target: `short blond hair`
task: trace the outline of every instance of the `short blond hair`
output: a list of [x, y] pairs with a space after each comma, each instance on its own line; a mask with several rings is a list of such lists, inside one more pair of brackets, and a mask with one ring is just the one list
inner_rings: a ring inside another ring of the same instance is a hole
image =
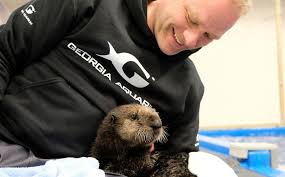
[[[238, 7], [240, 11], [240, 15], [245, 15], [248, 11], [250, 7], [250, 0], [232, 0], [235, 5], [237, 5], [237, 7]], [[148, 0], [148, 4], [152, 2], [152, 1], [156, 1], [154, 0]]]
[[249, 11], [250, 5], [251, 4], [250, 0], [232, 0], [235, 5], [237, 5], [237, 7], [238, 7], [240, 11], [240, 15], [244, 15]]

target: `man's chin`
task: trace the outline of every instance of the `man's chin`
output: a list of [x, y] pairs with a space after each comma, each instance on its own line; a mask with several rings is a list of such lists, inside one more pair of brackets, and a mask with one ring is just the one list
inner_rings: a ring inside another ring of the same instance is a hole
[[165, 54], [169, 56], [175, 55], [179, 53], [180, 52], [182, 51], [176, 51], [172, 49], [172, 50], [168, 48], [160, 48], [161, 51]]

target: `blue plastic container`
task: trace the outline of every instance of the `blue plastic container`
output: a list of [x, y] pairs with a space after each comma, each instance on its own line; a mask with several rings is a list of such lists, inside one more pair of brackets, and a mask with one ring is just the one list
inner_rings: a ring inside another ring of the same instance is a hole
[[[280, 128], [271, 128], [249, 129], [245, 129], [223, 130], [216, 130], [200, 131], [199, 134], [200, 147], [202, 148], [229, 156], [230, 154], [230, 142], [264, 142], [277, 144], [279, 146], [278, 151], [278, 161], [281, 165], [285, 165], [285, 126]], [[248, 157], [245, 159], [239, 159], [240, 165], [245, 168], [256, 172], [262, 175], [270, 177], [285, 177], [285, 171], [277, 169], [272, 167], [271, 163], [272, 155], [270, 151], [266, 150], [254, 150], [248, 152]]]

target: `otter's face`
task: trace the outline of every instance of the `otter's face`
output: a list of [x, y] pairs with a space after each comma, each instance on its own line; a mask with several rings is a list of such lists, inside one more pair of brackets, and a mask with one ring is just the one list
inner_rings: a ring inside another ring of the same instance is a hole
[[127, 141], [132, 147], [137, 146], [146, 146], [158, 141], [162, 142], [166, 141], [166, 133], [162, 125], [162, 122], [158, 114], [154, 109], [144, 106], [137, 104], [133, 104], [129, 105], [124, 105], [119, 107], [117, 111], [112, 112], [116, 119], [115, 124], [116, 122], [116, 132], [122, 140]]

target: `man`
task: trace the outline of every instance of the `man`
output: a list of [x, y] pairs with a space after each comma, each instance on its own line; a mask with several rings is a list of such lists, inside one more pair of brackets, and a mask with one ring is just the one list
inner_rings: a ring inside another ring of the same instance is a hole
[[[153, 1], [135, 0], [33, 0], [15, 11], [10, 17], [7, 23], [0, 27], [0, 150], [1, 156], [6, 158], [0, 162], [0, 166], [31, 166], [45, 163], [44, 159], [87, 156], [99, 125], [106, 113], [114, 107], [118, 105], [134, 102], [153, 107], [159, 112], [164, 124], [168, 127], [169, 138], [167, 143], [157, 145], [156, 150], [166, 150], [173, 153], [197, 151], [196, 137], [198, 130], [198, 122], [199, 107], [203, 92], [203, 87], [193, 63], [187, 57], [212, 41], [220, 38], [228, 30], [232, 27], [246, 8], [246, 0], [157, 0]], [[16, 146], [16, 153], [11, 152]]]
[[166, 55], [173, 55], [186, 50], [198, 48], [206, 45], [212, 41], [220, 38], [226, 31], [230, 29], [246, 8], [244, 1], [238, 0], [234, 0], [204, 1], [187, 0], [183, 1], [151, 1], [148, 6], [148, 24], [152, 32], [155, 36], [158, 42], [160, 48]]

